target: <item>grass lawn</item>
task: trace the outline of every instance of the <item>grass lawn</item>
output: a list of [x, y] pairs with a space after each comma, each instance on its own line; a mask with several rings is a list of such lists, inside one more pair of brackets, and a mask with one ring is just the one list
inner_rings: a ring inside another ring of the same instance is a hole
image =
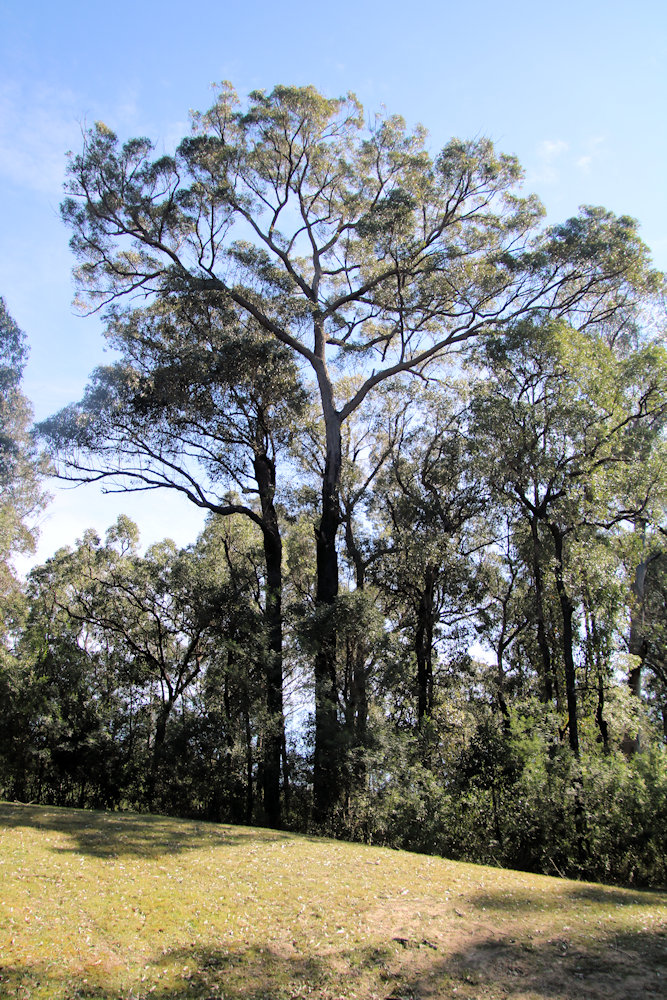
[[258, 829], [203, 824], [157, 817], [0, 804], [0, 998], [137, 1000], [183, 998], [198, 1000], [302, 1000], [383, 1000], [403, 998], [553, 1000], [646, 1000], [667, 997], [667, 893], [620, 889], [458, 863], [437, 858]]

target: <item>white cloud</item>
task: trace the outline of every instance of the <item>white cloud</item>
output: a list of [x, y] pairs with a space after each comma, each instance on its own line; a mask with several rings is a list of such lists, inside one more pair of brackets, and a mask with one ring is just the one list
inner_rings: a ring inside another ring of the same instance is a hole
[[592, 135], [574, 144], [561, 138], [550, 138], [542, 140], [536, 148], [533, 160], [528, 172], [528, 183], [561, 184], [576, 169], [583, 174], [590, 174], [604, 152], [605, 137], [600, 135]]
[[604, 143], [604, 136], [592, 136], [587, 139], [583, 145], [584, 151], [580, 157], [576, 160], [576, 165], [583, 173], [590, 173], [591, 168], [602, 152]]
[[568, 151], [569, 145], [565, 140], [558, 139], [556, 140], [544, 140], [540, 145], [538, 154], [543, 161], [547, 163], [551, 163], [561, 155]]
[[557, 168], [559, 161], [569, 150], [569, 145], [564, 139], [545, 139], [537, 146], [535, 161], [532, 168], [528, 172], [528, 183], [554, 183], [559, 180], [559, 172]]

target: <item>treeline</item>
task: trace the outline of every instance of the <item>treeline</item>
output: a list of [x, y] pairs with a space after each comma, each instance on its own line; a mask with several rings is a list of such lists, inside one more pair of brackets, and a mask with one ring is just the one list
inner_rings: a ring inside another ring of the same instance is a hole
[[520, 168], [486, 142], [452, 141], [432, 159], [423, 133], [389, 117], [368, 128], [355, 99], [327, 100], [308, 87], [252, 94], [245, 109], [227, 87], [174, 154], [154, 160], [148, 139], [120, 143], [99, 123], [72, 162], [64, 217], [72, 229], [82, 295], [107, 305], [107, 336], [119, 360], [95, 372], [84, 397], [38, 428], [63, 478], [144, 492], [156, 504], [162, 489], [176, 489], [211, 515], [201, 538], [185, 551], [165, 542], [141, 554], [134, 525], [121, 518], [103, 542], [91, 534], [33, 571], [5, 647], [1, 780], [7, 796], [65, 804], [139, 808], [305, 829], [529, 869], [650, 883], [666, 881], [664, 831], [667, 814], [667, 550], [665, 542], [667, 360], [658, 322], [662, 276], [655, 273], [632, 220], [589, 208], [559, 227], [543, 228], [538, 199], [519, 194]]
[[[141, 553], [136, 525], [121, 517], [102, 542], [92, 531], [32, 571], [25, 589], [23, 616], [4, 655], [0, 781], [4, 797], [61, 805], [142, 809], [228, 821], [313, 829], [314, 655], [329, 630], [336, 631], [337, 794], [324, 828], [337, 835], [537, 870], [646, 882], [665, 880], [664, 825], [667, 807], [667, 687], [664, 631], [667, 620], [667, 552], [659, 518], [664, 486], [662, 456], [663, 363], [655, 346], [620, 349], [560, 326], [509, 333], [469, 360], [460, 383], [395, 387], [344, 440], [342, 587], [333, 608], [324, 610], [315, 601], [310, 469], [289, 465], [290, 481], [273, 496], [282, 551], [280, 720], [276, 725], [271, 611], [262, 531], [243, 514], [213, 515], [196, 544], [181, 551], [168, 540]], [[277, 816], [271, 770], [278, 766]]]

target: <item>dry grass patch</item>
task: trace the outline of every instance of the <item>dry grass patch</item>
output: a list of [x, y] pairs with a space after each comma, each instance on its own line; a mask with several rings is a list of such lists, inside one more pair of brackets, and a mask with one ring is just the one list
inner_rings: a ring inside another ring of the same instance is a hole
[[667, 893], [619, 889], [450, 862], [440, 859], [258, 829], [211, 825], [148, 816], [0, 805], [0, 998], [134, 1000], [189, 998], [196, 1000], [298, 1000], [312, 996], [326, 1000], [384, 1000], [388, 998], [458, 998], [494, 1000], [626, 1000], [667, 995]]

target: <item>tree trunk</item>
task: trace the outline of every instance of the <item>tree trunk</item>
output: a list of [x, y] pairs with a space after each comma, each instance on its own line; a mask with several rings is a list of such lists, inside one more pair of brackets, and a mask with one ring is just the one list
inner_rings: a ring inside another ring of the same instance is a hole
[[601, 671], [598, 674], [598, 696], [596, 710], [596, 720], [602, 741], [605, 754], [609, 754], [609, 729], [608, 724], [604, 716], [604, 681]]
[[[350, 682], [350, 703], [349, 724], [351, 745], [355, 747], [365, 747], [367, 739], [368, 703], [366, 662], [368, 649], [364, 634], [360, 633], [356, 637], [351, 654], [352, 660]], [[362, 554], [356, 543], [352, 522], [352, 510], [348, 508], [346, 512], [345, 529], [346, 546], [348, 557], [352, 560], [355, 570], [355, 583], [357, 591], [363, 592], [365, 587], [366, 567]], [[357, 778], [363, 772], [357, 767]]]
[[546, 634], [544, 603], [544, 589], [538, 528], [538, 519], [534, 515], [530, 521], [532, 545], [533, 575], [535, 590], [538, 647], [542, 664], [542, 678], [544, 689], [544, 698], [547, 703], [551, 702], [553, 698], [553, 669], [551, 659], [551, 653]]
[[573, 650], [573, 617], [574, 609], [565, 586], [563, 574], [563, 546], [564, 534], [556, 525], [550, 524], [549, 526], [555, 545], [556, 562], [554, 570], [563, 623], [563, 653], [565, 672], [569, 743], [575, 757], [579, 758], [578, 720], [576, 698], [576, 673]]
[[335, 626], [332, 615], [325, 613], [332, 610], [338, 594], [338, 561], [336, 547], [336, 538], [340, 522], [339, 491], [342, 460], [340, 421], [332, 406], [325, 408], [327, 451], [322, 488], [322, 511], [319, 526], [315, 529], [316, 543], [317, 577], [316, 600], [318, 608], [323, 614], [323, 627], [315, 660], [315, 738], [313, 783], [314, 805], [313, 817], [316, 823], [325, 824], [331, 817], [339, 792], [339, 773], [338, 762], [339, 742], [337, 705], [338, 701], [336, 658], [337, 647]]
[[636, 698], [641, 696], [642, 671], [648, 650], [644, 627], [644, 607], [646, 574], [651, 558], [641, 561], [635, 571], [635, 578], [632, 585], [633, 600], [630, 609], [630, 632], [628, 650], [631, 655], [638, 657], [639, 661], [628, 673], [628, 685], [631, 692]]
[[174, 700], [171, 695], [163, 704], [158, 716], [155, 733], [153, 751], [148, 779], [147, 798], [147, 803], [149, 811], [153, 809], [157, 777], [163, 754], [166, 735], [166, 726], [173, 707]]
[[249, 694], [248, 695], [247, 684], [244, 691], [243, 704], [243, 714], [245, 730], [246, 772], [245, 807], [245, 814], [244, 821], [246, 825], [252, 825], [253, 807], [253, 763], [252, 740], [252, 733], [250, 717]]
[[433, 612], [436, 569], [430, 562], [426, 567], [424, 575], [424, 584], [418, 608], [417, 628], [415, 638], [415, 650], [417, 661], [417, 705], [418, 723], [420, 727], [424, 718], [431, 713], [433, 705]]
[[497, 700], [502, 719], [503, 730], [507, 736], [510, 732], [510, 715], [505, 692], [506, 682], [504, 664], [504, 654], [505, 650], [509, 644], [505, 642], [503, 624], [503, 630], [497, 648]]
[[283, 690], [282, 617], [282, 543], [277, 515], [274, 504], [276, 472], [274, 463], [264, 451], [255, 455], [254, 466], [262, 509], [264, 555], [266, 567], [266, 590], [264, 614], [268, 633], [267, 661], [265, 666], [266, 678], [266, 701], [268, 720], [264, 741], [263, 768], [263, 796], [266, 821], [270, 827], [279, 829], [282, 824], [280, 785], [282, 751], [285, 741]]

